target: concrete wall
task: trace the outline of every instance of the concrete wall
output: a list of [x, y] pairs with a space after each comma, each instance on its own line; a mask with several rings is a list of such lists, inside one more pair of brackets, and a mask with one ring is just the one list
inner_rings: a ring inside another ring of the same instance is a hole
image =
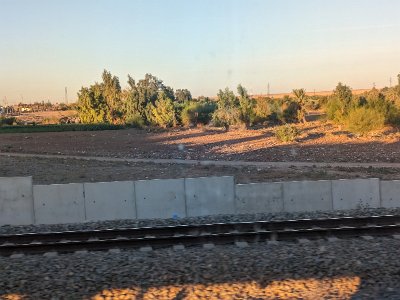
[[235, 202], [234, 197], [235, 191], [234, 178], [231, 176], [225, 176], [223, 177], [213, 177], [191, 178], [185, 179], [185, 190], [187, 213], [187, 217], [225, 214], [235, 214]]
[[344, 210], [362, 208], [376, 208], [380, 207], [380, 188], [379, 179], [375, 178], [369, 179], [338, 180], [332, 180], [333, 210]]
[[100, 220], [189, 217], [222, 214], [263, 213], [340, 210], [368, 207], [372, 208], [383, 207], [400, 207], [400, 181], [379, 181], [379, 179], [364, 179], [321, 181], [306, 181], [242, 184], [234, 185], [234, 177], [212, 177], [158, 180], [72, 184], [38, 185], [32, 186], [32, 177], [0, 178], [0, 225], [11, 225], [69, 223]]
[[47, 224], [70, 223], [77, 223], [85, 221], [86, 217], [85, 216], [84, 191], [83, 184], [77, 183], [71, 184], [37, 185], [33, 186], [34, 201], [35, 221], [36, 224]]
[[241, 214], [251, 213], [268, 212], [274, 213], [275, 212], [282, 212], [284, 207], [282, 194], [283, 192], [283, 183], [253, 183], [251, 184], [240, 184], [236, 185], [236, 213]]
[[144, 180], [136, 181], [135, 184], [136, 202], [137, 216], [139, 219], [154, 218], [163, 218], [161, 219], [180, 217], [178, 218], [186, 217], [185, 190], [184, 179], [167, 179], [165, 180]]
[[391, 208], [400, 207], [400, 180], [396, 180], [392, 181], [382, 181], [380, 182], [381, 190], [381, 207]]
[[34, 223], [33, 194], [32, 193], [32, 177], [0, 177], [0, 225], [26, 225]]
[[122, 181], [120, 182], [110, 182], [88, 183], [84, 184], [86, 218], [89, 221], [104, 220], [129, 219], [134, 219], [137, 217], [136, 210], [134, 183], [133, 181]]
[[331, 181], [325, 180], [319, 181], [303, 181], [283, 182], [283, 195], [284, 211], [289, 212], [320, 211], [327, 211], [333, 209], [332, 200], [331, 185]]

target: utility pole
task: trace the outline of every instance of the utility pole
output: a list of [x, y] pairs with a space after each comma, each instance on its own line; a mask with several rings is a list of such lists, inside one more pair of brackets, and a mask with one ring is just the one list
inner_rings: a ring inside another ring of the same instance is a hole
[[68, 104], [68, 96], [67, 87], [65, 87], [65, 97], [64, 101], [65, 99], [65, 104], [69, 105]]
[[267, 97], [270, 97], [270, 84], [268, 81], [267, 90]]
[[374, 90], [376, 86], [375, 83], [376, 82], [373, 82], [373, 86]]

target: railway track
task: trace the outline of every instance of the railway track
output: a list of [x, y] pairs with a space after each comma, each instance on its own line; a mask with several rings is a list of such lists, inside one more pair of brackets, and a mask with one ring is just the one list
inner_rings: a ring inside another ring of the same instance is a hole
[[266, 221], [205, 224], [131, 228], [117, 228], [101, 230], [72, 231], [16, 234], [0, 235], [0, 255], [7, 256], [14, 254], [38, 254], [50, 252], [66, 253], [85, 250], [92, 251], [102, 251], [117, 248], [136, 248], [147, 247], [158, 248], [169, 247], [177, 245], [190, 246], [212, 243], [217, 245], [239, 242], [246, 242], [250, 243], [270, 241], [287, 241], [301, 239], [319, 239], [332, 237], [343, 238], [366, 236], [387, 236], [400, 234], [400, 216], [392, 215], [360, 217], [355, 218], [351, 217], [318, 219], [307, 219], [272, 221]]

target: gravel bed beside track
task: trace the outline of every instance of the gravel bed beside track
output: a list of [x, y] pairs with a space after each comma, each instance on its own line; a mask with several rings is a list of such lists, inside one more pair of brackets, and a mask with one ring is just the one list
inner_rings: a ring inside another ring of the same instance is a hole
[[198, 247], [177, 251], [165, 249], [145, 253], [131, 250], [118, 253], [99, 252], [79, 255], [68, 254], [55, 257], [31, 256], [16, 259], [0, 257], [0, 299], [20, 299], [24, 296], [28, 299], [400, 299], [400, 240], [389, 238], [377, 238], [373, 240], [352, 239], [329, 242], [320, 240], [302, 244], [281, 242], [277, 244], [259, 243], [246, 248], [241, 248], [234, 246], [219, 246], [208, 250]]
[[129, 227], [162, 226], [184, 224], [203, 224], [216, 223], [257, 221], [262, 220], [268, 221], [273, 220], [304, 219], [340, 217], [354, 217], [380, 215], [400, 215], [400, 208], [387, 209], [379, 208], [377, 209], [368, 209], [337, 211], [317, 212], [297, 213], [285, 213], [263, 214], [222, 215], [201, 217], [197, 217], [176, 219], [162, 219], [140, 220], [124, 220], [110, 221], [92, 222], [73, 224], [36, 225], [18, 226], [0, 226], [0, 234], [9, 234], [31, 232], [66, 231], [69, 230], [88, 230], [114, 228]]

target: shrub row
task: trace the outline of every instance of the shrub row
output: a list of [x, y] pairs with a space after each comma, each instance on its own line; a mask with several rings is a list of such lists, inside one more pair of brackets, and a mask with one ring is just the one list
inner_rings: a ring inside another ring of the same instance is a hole
[[10, 126], [4, 126], [0, 127], [0, 133], [19, 133], [42, 132], [52, 132], [73, 131], [87, 131], [110, 130], [116, 130], [126, 128], [122, 125], [106, 124], [62, 124], [52, 125], [28, 125], [20, 126], [16, 125]]

